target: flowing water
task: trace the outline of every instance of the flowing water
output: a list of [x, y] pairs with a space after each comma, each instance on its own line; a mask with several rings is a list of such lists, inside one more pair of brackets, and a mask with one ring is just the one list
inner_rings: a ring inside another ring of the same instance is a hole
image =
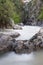
[[[33, 52], [29, 54], [23, 54], [19, 55], [14, 53], [15, 52], [10, 52], [2, 55], [1, 53], [0, 58], [0, 65], [43, 65], [43, 51], [36, 51], [38, 52]], [[18, 39], [23, 40], [21, 39], [26, 40], [24, 39], [28, 40], [37, 33], [40, 29], [39, 27], [33, 27], [35, 26], [31, 27], [32, 26], [28, 27], [30, 26], [25, 26], [24, 28], [23, 26], [23, 31], [21, 30], [14, 30], [16, 31], [12, 30], [9, 30], [9, 33], [7, 31], [6, 34], [8, 34], [16, 32], [15, 31], [20, 33], [22, 35], [16, 39]], [[12, 31], [12, 32], [11, 33], [11, 31]]]
[[8, 34], [15, 34], [13, 33], [17, 32], [21, 35], [15, 39], [18, 40], [28, 40], [32, 38], [36, 33], [38, 33], [41, 28], [42, 27], [34, 26], [22, 26], [22, 30], [19, 30], [7, 29], [3, 32], [0, 32], [1, 33], [10, 35]]
[[10, 52], [5, 54], [1, 56], [0, 57], [0, 65], [43, 65], [43, 51], [36, 51], [38, 52], [33, 52], [29, 54], [23, 54], [19, 55], [14, 53], [15, 52]]
[[22, 30], [14, 30], [19, 33], [20, 33], [20, 35], [17, 39], [16, 37], [16, 40], [27, 40], [31, 39], [34, 35], [38, 33], [41, 28], [42, 27], [34, 26], [24, 26]]

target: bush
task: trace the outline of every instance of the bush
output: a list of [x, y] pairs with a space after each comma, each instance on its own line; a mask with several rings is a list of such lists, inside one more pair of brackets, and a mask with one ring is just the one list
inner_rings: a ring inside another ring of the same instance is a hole
[[14, 6], [13, 2], [12, 2], [9, 0], [0, 0], [0, 27], [2, 27], [6, 25], [7, 27], [7, 23], [8, 24], [10, 19], [13, 15], [14, 11]]
[[43, 6], [40, 11], [40, 15], [39, 13], [38, 19], [39, 19], [43, 20]]
[[13, 19], [15, 24], [20, 23], [21, 22], [21, 18], [20, 14], [17, 14], [16, 11], [13, 15], [12, 19]]

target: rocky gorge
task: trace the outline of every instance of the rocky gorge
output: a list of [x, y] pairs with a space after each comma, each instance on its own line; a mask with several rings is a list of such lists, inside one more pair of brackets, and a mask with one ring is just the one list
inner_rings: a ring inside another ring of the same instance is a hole
[[28, 3], [29, 2], [25, 3], [24, 8], [25, 6], [25, 12], [27, 12], [23, 14], [25, 14], [23, 23], [26, 25], [30, 25], [34, 26], [32, 25], [37, 26], [43, 26], [43, 0], [32, 0]]
[[13, 52], [21, 54], [24, 53], [30, 53], [30, 52], [39, 50], [43, 49], [43, 28], [41, 28], [41, 30], [34, 36], [29, 40], [18, 40], [14, 39], [18, 37], [19, 35], [20, 37], [20, 34], [16, 32], [17, 33], [12, 34], [14, 33], [9, 33], [11, 34], [7, 33], [7, 34], [1, 32], [0, 35], [0, 53], [4, 53], [10, 51], [15, 51]]

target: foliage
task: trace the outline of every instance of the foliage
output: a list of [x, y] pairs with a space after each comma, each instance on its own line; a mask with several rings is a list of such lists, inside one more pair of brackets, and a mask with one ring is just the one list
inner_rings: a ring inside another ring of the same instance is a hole
[[41, 7], [40, 13], [38, 17], [38, 19], [42, 19], [43, 21], [43, 7]]
[[14, 4], [16, 7], [16, 11], [20, 12], [22, 10], [23, 6], [22, 0], [13, 0]]
[[4, 27], [2, 26], [8, 24], [11, 18], [13, 19], [15, 23], [17, 23], [21, 22], [22, 16], [21, 17], [22, 13], [22, 4], [20, 0], [0, 0], [0, 26]]
[[4, 27], [2, 26], [8, 24], [10, 19], [13, 15], [14, 11], [13, 12], [14, 7], [13, 9], [14, 5], [13, 2], [12, 2], [9, 0], [0, 0], [0, 26]]
[[21, 18], [20, 14], [19, 14], [16, 12], [15, 11], [12, 17], [12, 19], [13, 19], [15, 24], [20, 23], [21, 22]]
[[22, 21], [23, 9], [23, 5], [22, 0], [13, 0], [14, 6], [15, 6], [14, 13], [15, 11], [13, 18], [13, 20], [16, 22], [14, 23], [18, 23]]

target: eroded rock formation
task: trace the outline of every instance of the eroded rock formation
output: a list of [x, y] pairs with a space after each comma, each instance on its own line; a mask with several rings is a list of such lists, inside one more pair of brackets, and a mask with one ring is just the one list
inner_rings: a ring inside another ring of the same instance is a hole
[[13, 52], [21, 54], [24, 53], [30, 53], [30, 52], [39, 50], [43, 49], [43, 29], [41, 29], [39, 33], [35, 35], [32, 39], [28, 40], [15, 40], [15, 36], [11, 35], [13, 36], [10, 35], [0, 34], [0, 53], [11, 51], [15, 51]]

